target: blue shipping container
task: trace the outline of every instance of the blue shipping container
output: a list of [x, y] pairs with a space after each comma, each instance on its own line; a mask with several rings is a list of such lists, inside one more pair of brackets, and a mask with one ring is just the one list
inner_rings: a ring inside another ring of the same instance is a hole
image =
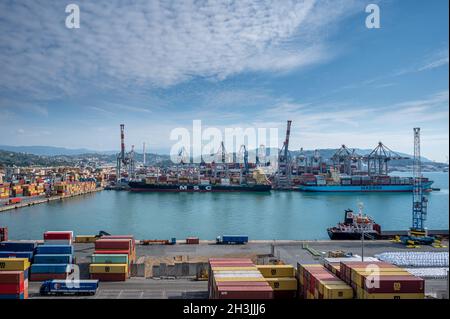
[[27, 258], [31, 261], [33, 258], [33, 253], [32, 251], [28, 252], [24, 252], [6, 251], [0, 251], [0, 258]]
[[36, 254], [34, 257], [34, 263], [39, 264], [71, 264], [72, 262], [72, 255], [68, 254]]
[[36, 253], [39, 254], [68, 254], [72, 255], [73, 253], [73, 246], [69, 245], [38, 245], [36, 249]]
[[31, 273], [33, 274], [37, 274], [42, 273], [44, 274], [49, 273], [53, 274], [70, 273], [72, 268], [71, 265], [67, 264], [32, 264], [31, 267]]
[[0, 299], [24, 299], [24, 293], [20, 293], [22, 294], [0, 294]]
[[6, 242], [0, 242], [0, 251], [5, 251], [12, 252], [10, 251], [17, 252], [32, 252], [34, 251], [36, 247], [36, 243], [34, 242], [20, 242], [8, 241]]

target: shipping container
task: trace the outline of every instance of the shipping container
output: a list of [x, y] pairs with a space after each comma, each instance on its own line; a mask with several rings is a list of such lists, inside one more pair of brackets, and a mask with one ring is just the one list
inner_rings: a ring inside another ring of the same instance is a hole
[[281, 277], [283, 278], [266, 278], [267, 281], [271, 287], [275, 290], [297, 290], [297, 280], [294, 278]]
[[33, 252], [22, 252], [4, 251], [0, 251], [0, 258], [26, 258], [30, 261], [32, 261], [33, 257]]
[[73, 238], [73, 231], [46, 231], [48, 232], [44, 232], [43, 237], [44, 240], [72, 240]]
[[94, 264], [128, 264], [129, 262], [129, 256], [126, 254], [93, 254], [91, 257], [91, 262]]
[[91, 264], [89, 268], [90, 273], [128, 273], [128, 264]]
[[28, 259], [29, 258], [0, 258], [0, 271], [22, 271], [26, 270], [30, 267], [30, 263]]
[[36, 243], [35, 242], [15, 241], [7, 241], [5, 242], [1, 242], [0, 245], [0, 251], [6, 251], [23, 252], [25, 251], [30, 252], [34, 251], [36, 247]]
[[95, 250], [99, 250], [103, 249], [108, 250], [126, 250], [131, 251], [132, 249], [132, 240], [130, 239], [100, 239], [95, 242]]
[[73, 256], [73, 246], [69, 245], [38, 245], [36, 248], [36, 254], [72, 254]]
[[34, 256], [34, 263], [37, 264], [72, 264], [72, 255], [68, 254], [38, 254]]
[[217, 288], [217, 298], [220, 299], [273, 299], [273, 291], [271, 287], [246, 286], [238, 287], [229, 287], [231, 286], [225, 287], [222, 286]]
[[199, 238], [197, 237], [190, 237], [186, 238], [186, 244], [199, 244]]
[[69, 264], [32, 264], [30, 270], [31, 274], [44, 274], [48, 273], [49, 274], [53, 274], [70, 273], [72, 270], [72, 266]]
[[95, 279], [101, 281], [126, 281], [127, 277], [127, 273], [91, 273], [90, 276], [91, 279]]
[[291, 265], [257, 265], [257, 268], [265, 278], [282, 277], [294, 277], [295, 275], [295, 268]]
[[371, 294], [369, 293], [365, 293], [364, 295], [364, 299], [424, 299], [425, 297], [424, 293], [375, 293]]
[[0, 271], [0, 283], [16, 283], [21, 282], [25, 280], [24, 273], [24, 271]]
[[94, 235], [77, 235], [75, 238], [75, 243], [95, 243], [95, 242], [97, 239], [98, 238]]

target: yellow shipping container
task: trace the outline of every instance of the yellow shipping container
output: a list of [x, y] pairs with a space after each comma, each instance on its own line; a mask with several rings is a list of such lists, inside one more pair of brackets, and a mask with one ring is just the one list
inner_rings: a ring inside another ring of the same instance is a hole
[[238, 281], [250, 282], [248, 281], [257, 282], [266, 282], [268, 281], [264, 278], [252, 277], [223, 277], [221, 278], [214, 278], [216, 282], [235, 281], [240, 282]]
[[297, 290], [297, 279], [293, 278], [281, 277], [283, 278], [266, 278], [267, 281], [271, 287], [275, 290], [282, 290], [286, 291]]
[[255, 267], [212, 267], [211, 269], [214, 271], [256, 271], [259, 270]]
[[364, 294], [364, 299], [424, 299], [425, 297], [424, 293], [373, 293], [371, 294], [366, 292]]
[[127, 273], [128, 271], [128, 265], [126, 264], [91, 264], [89, 270], [90, 268], [90, 273]]
[[23, 271], [29, 268], [30, 267], [30, 263], [28, 259], [29, 258], [0, 258], [0, 271], [5, 271], [3, 270], [12, 271]]
[[324, 287], [324, 291], [323, 298], [326, 299], [352, 299], [353, 297], [353, 290], [350, 286], [346, 285], [325, 285]]
[[78, 243], [95, 243], [96, 239], [97, 239], [95, 235], [79, 235], [75, 237], [75, 242]]
[[344, 281], [340, 280], [333, 281], [327, 280], [329, 281], [319, 281], [319, 290], [318, 288], [319, 293], [323, 295], [324, 293], [324, 289], [325, 285], [346, 285], [346, 283]]
[[258, 265], [256, 266], [261, 273], [265, 278], [271, 278], [290, 277], [295, 277], [295, 270], [293, 266], [291, 265]]

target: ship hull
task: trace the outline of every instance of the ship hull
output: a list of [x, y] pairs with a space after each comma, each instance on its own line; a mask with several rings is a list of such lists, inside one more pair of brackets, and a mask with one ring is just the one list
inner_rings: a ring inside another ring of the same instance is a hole
[[129, 182], [130, 191], [137, 192], [267, 192], [271, 190], [271, 185], [206, 185], [187, 185], [177, 184], [173, 185], [167, 184], [148, 184], [141, 182]]
[[[413, 185], [323, 185], [319, 186], [305, 185], [299, 185], [297, 190], [308, 192], [413, 192]], [[433, 182], [431, 181], [422, 184], [424, 190], [430, 189]]]
[[[328, 230], [328, 234], [331, 240], [361, 240], [361, 233], [353, 232], [355, 233], [348, 232], [344, 232], [334, 231]], [[379, 238], [379, 234], [374, 232], [372, 233], [365, 234], [364, 238], [370, 240], [374, 238], [377, 239]]]

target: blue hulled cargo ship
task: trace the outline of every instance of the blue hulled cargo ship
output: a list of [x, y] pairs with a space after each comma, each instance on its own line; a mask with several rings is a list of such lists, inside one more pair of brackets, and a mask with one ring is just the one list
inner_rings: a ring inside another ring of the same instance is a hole
[[[412, 178], [408, 177], [386, 176], [388, 175], [378, 176], [342, 176], [331, 178], [326, 178], [320, 174], [316, 176], [307, 176], [300, 184], [296, 186], [297, 190], [308, 192], [412, 192], [414, 182]], [[431, 190], [432, 181], [426, 178], [422, 178], [421, 184], [424, 191], [428, 191]]]

